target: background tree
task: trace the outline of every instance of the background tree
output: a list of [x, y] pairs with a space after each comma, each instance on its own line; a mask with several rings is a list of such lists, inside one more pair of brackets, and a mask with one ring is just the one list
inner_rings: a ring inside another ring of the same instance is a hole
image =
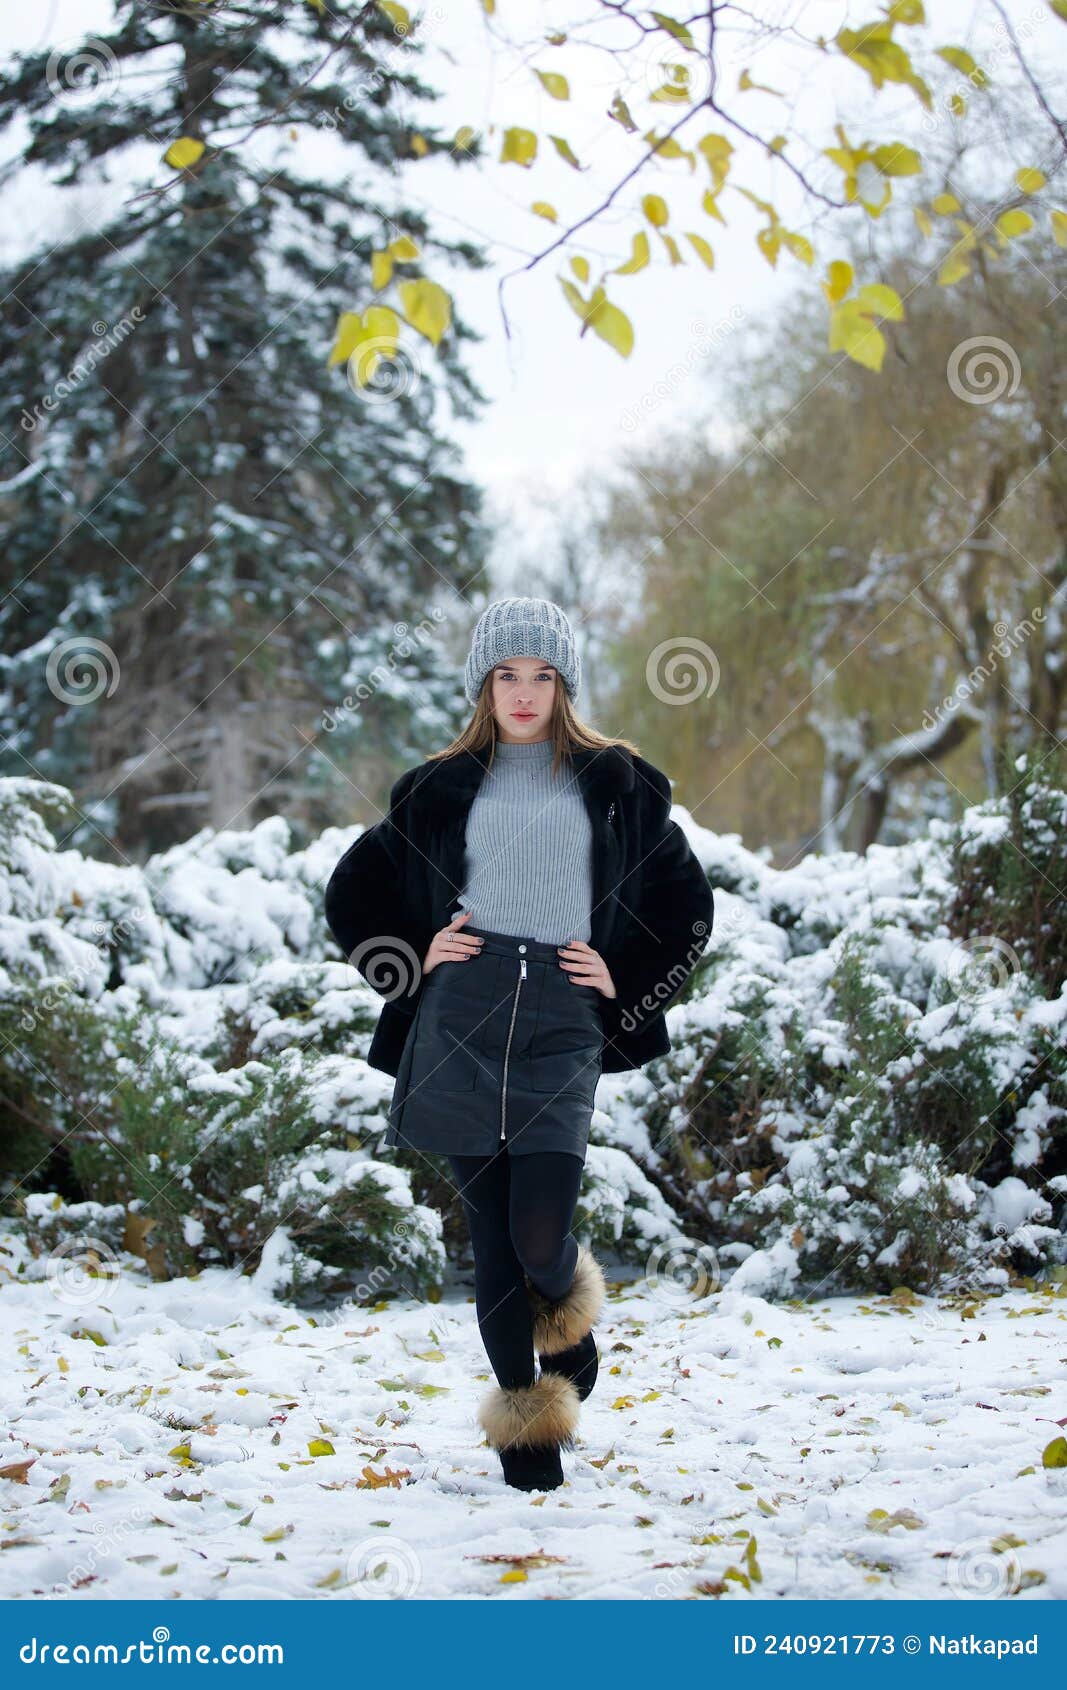
[[710, 797], [693, 812], [704, 824], [771, 841], [778, 852], [864, 847], [877, 837], [904, 838], [921, 818], [1004, 790], [1021, 751], [1045, 755], [1064, 729], [1062, 652], [1067, 538], [1063, 525], [1064, 344], [1058, 299], [1067, 283], [1065, 254], [1053, 242], [1042, 252], [977, 272], [951, 293], [923, 293], [920, 262], [903, 252], [885, 263], [910, 312], [878, 377], [822, 348], [817, 300], [727, 350], [716, 381], [731, 398], [713, 420], [732, 429], [732, 446], [709, 451], [698, 428], [625, 465], [599, 544], [622, 562], [624, 587], [635, 605], [611, 661], [637, 737], [666, 762], [687, 791]]
[[0, 451], [6, 771], [41, 773], [76, 788], [99, 827], [127, 853], [161, 846], [203, 822], [218, 828], [282, 811], [311, 833], [342, 815], [372, 817], [361, 791], [434, 737], [454, 701], [442, 648], [449, 608], [480, 571], [487, 537], [479, 502], [436, 419], [443, 402], [465, 416], [483, 399], [462, 366], [467, 329], [457, 322], [432, 363], [415, 357], [346, 385], [329, 369], [320, 313], [357, 291], [384, 239], [462, 266], [482, 262], [474, 246], [442, 244], [420, 214], [385, 205], [365, 186], [302, 168], [291, 139], [299, 125], [322, 127], [381, 184], [413, 150], [415, 130], [403, 107], [431, 94], [408, 70], [380, 62], [394, 43], [392, 21], [376, 6], [359, 6], [328, 25], [306, 4], [229, 8], [116, 0], [114, 30], [62, 61], [44, 51], [16, 60], [0, 79], [0, 127], [22, 115], [28, 136], [5, 173], [35, 165], [72, 191], [143, 171], [146, 140], [234, 131], [246, 138], [200, 170], [173, 156], [166, 177], [6, 273], [0, 339], [9, 411]]

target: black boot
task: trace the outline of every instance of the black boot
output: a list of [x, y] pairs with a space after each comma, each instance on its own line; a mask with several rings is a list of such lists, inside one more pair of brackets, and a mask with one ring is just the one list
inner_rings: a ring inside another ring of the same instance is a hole
[[559, 1450], [573, 1447], [579, 1412], [579, 1396], [571, 1381], [556, 1373], [543, 1373], [532, 1386], [507, 1388], [496, 1385], [481, 1401], [478, 1418], [491, 1447], [498, 1452], [506, 1484], [520, 1490], [549, 1490], [564, 1483]]
[[584, 1401], [592, 1391], [598, 1375], [598, 1353], [591, 1329], [602, 1309], [606, 1291], [602, 1269], [589, 1249], [581, 1244], [571, 1287], [558, 1302], [550, 1300], [525, 1276], [527, 1293], [533, 1319], [533, 1340], [544, 1372], [553, 1372], [570, 1380], [576, 1387], [580, 1401]]
[[505, 1483], [509, 1486], [520, 1490], [542, 1492], [557, 1488], [563, 1484], [564, 1478], [558, 1445], [538, 1448], [515, 1446], [498, 1451]]
[[598, 1350], [593, 1334], [590, 1330], [578, 1343], [567, 1349], [553, 1354], [540, 1356], [542, 1371], [559, 1374], [571, 1380], [577, 1390], [580, 1399], [583, 1403], [592, 1392], [598, 1377]]

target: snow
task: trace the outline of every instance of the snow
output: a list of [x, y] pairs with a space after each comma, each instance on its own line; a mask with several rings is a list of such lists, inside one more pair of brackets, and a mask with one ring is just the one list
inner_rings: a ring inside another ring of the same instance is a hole
[[771, 1303], [761, 1298], [750, 1256], [724, 1289], [687, 1299], [673, 1283], [608, 1276], [609, 1298], [597, 1334], [602, 1366], [559, 1490], [534, 1496], [507, 1490], [474, 1416], [490, 1377], [475, 1318], [469, 1271], [454, 1269], [437, 1304], [401, 1297], [314, 1314], [274, 1299], [270, 1284], [287, 1282], [285, 1229], [277, 1228], [255, 1275], [213, 1268], [185, 1281], [154, 1283], [138, 1258], [122, 1255], [110, 1276], [24, 1280], [26, 1244], [0, 1231], [1, 1467], [23, 1475], [0, 1478], [0, 1597], [278, 1599], [370, 1595], [496, 1599], [871, 1598], [1010, 1595], [1020, 1600], [1067, 1598], [1067, 1470], [1043, 1469], [1041, 1452], [1058, 1432], [1067, 1285], [972, 1298], [902, 1296]]
[[[42, 816], [63, 789], [1, 780], [0, 975], [20, 1013], [40, 1015], [62, 989], [98, 1017], [109, 1083], [136, 1073], [163, 1112], [186, 1111], [202, 1144], [229, 1132], [237, 1162], [205, 1192], [151, 1149], [141, 1167], [182, 1187], [180, 1278], [160, 1283], [126, 1250], [145, 1202], [68, 1201], [53, 1191], [26, 1194], [21, 1220], [0, 1221], [0, 1328], [7, 1365], [0, 1390], [1, 1595], [312, 1596], [389, 1589], [420, 1596], [745, 1597], [751, 1556], [763, 1570], [753, 1595], [883, 1597], [955, 1593], [972, 1566], [1024, 1597], [1067, 1595], [1065, 1477], [1040, 1461], [1061, 1420], [1067, 1176], [1048, 1172], [1062, 1124], [1062, 1060], [1067, 1004], [1012, 954], [970, 946], [948, 932], [953, 849], [990, 851], [1003, 836], [1003, 806], [967, 810], [961, 839], [938, 821], [907, 845], [809, 856], [787, 872], [677, 813], [715, 886], [716, 920], [698, 990], [666, 1013], [673, 1051], [644, 1070], [604, 1074], [597, 1088], [578, 1222], [611, 1264], [612, 1296], [599, 1336], [603, 1369], [561, 1492], [534, 1499], [506, 1491], [474, 1418], [488, 1376], [467, 1273], [446, 1262], [438, 1198], [380, 1147], [393, 1080], [365, 1060], [381, 1001], [332, 950], [321, 905], [324, 882], [358, 829], [335, 827], [298, 852], [281, 817], [244, 832], [205, 832], [133, 869], [59, 850]], [[338, 1302], [338, 1268], [327, 1261], [313, 1284], [332, 1312], [307, 1315], [308, 1231], [341, 1214], [361, 1280]], [[864, 1284], [942, 1285], [942, 1296], [833, 1296]], [[477, 1556], [560, 1555], [501, 1586], [501, 1564]], [[418, 1270], [425, 1300], [402, 1298], [384, 1260]], [[271, 1125], [298, 1100], [292, 1148], [272, 1150]], [[219, 1248], [219, 1217], [243, 1204], [229, 1257]], [[127, 1049], [123, 1017], [145, 1026], [146, 1060]]]
[[1051, 1135], [1050, 1129], [1053, 1121], [1062, 1118], [1066, 1111], [1051, 1104], [1044, 1088], [1039, 1088], [1025, 1105], [1017, 1111], [1015, 1123], [1016, 1139], [1011, 1158], [1016, 1166], [1034, 1166], [1040, 1161]]
[[1049, 1204], [1041, 1195], [1028, 1187], [1017, 1176], [1008, 1176], [984, 1195], [984, 1205], [992, 1228], [1012, 1235], [1025, 1223], [1035, 1219], [1043, 1221], [1048, 1219], [1051, 1212]]

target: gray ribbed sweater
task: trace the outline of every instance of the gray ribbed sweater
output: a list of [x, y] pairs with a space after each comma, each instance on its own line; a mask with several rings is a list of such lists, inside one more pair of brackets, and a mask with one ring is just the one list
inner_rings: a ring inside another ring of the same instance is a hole
[[486, 773], [469, 811], [466, 831], [465, 884], [451, 918], [462, 908], [472, 910], [469, 926], [559, 944], [576, 939], [588, 942], [591, 931], [592, 879], [592, 827], [576, 776], [565, 762], [557, 779], [552, 776], [553, 742], [496, 744], [492, 768]]

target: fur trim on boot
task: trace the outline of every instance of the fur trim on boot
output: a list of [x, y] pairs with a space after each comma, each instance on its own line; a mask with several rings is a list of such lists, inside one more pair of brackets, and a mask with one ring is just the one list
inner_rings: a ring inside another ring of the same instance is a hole
[[579, 1416], [580, 1402], [574, 1383], [561, 1375], [544, 1373], [529, 1387], [506, 1388], [497, 1385], [484, 1396], [479, 1406], [478, 1419], [490, 1445], [499, 1452], [516, 1448], [573, 1447]]
[[580, 1244], [574, 1278], [571, 1287], [559, 1301], [554, 1302], [544, 1296], [526, 1276], [526, 1289], [533, 1317], [533, 1339], [538, 1354], [551, 1356], [575, 1346], [591, 1329], [601, 1311], [605, 1297], [605, 1284], [602, 1269], [588, 1248]]

